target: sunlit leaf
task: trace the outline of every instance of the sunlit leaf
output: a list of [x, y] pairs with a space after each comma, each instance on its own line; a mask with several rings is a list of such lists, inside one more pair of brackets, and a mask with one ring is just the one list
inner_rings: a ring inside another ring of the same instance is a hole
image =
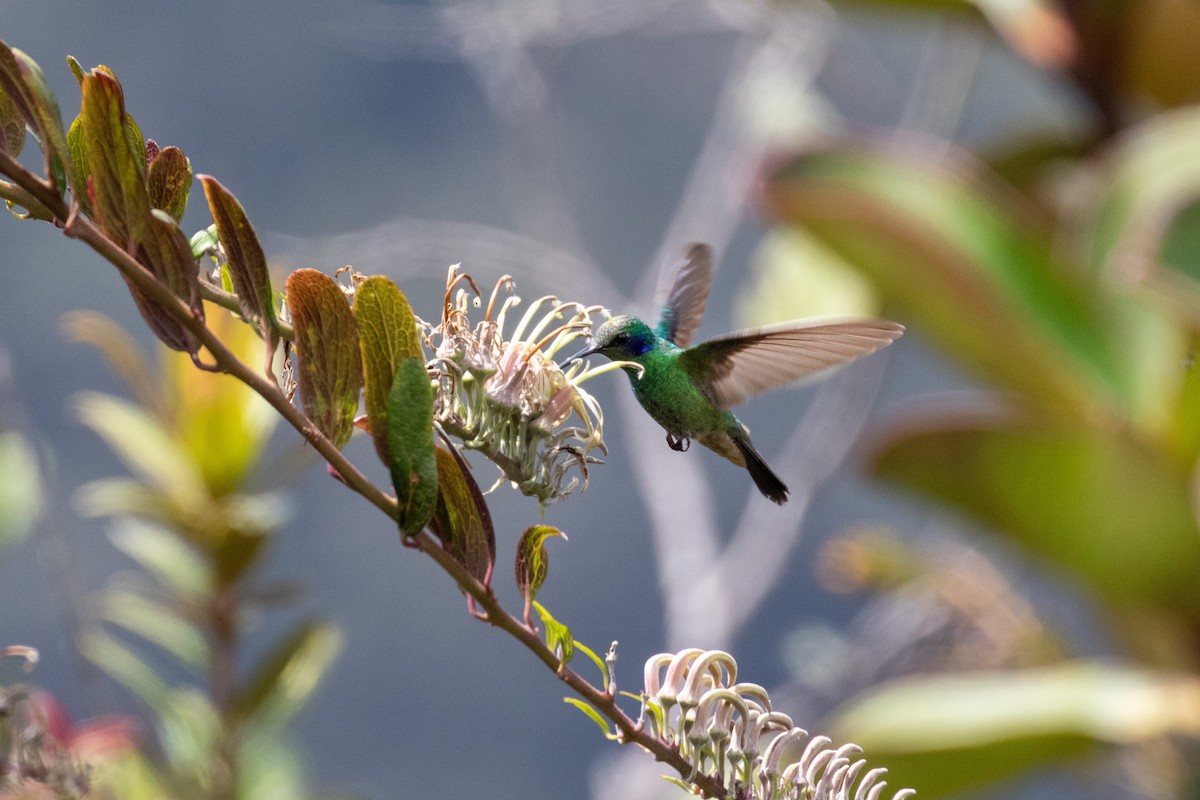
[[610, 677], [608, 666], [606, 662], [595, 652], [581, 642], [575, 640], [574, 645], [575, 649], [585, 654], [597, 667], [602, 675], [603, 687], [607, 690], [609, 685]]
[[227, 258], [226, 262], [239, 303], [247, 317], [260, 320], [265, 335], [275, 328], [276, 318], [271, 283], [266, 258], [256, 234], [243, 208], [236, 198], [212, 176], [199, 175], [218, 234]]
[[0, 524], [0, 553], [28, 536], [41, 512], [42, 502], [42, 488], [36, 455], [25, 439], [14, 431], [0, 431], [0, 477]]
[[555, 527], [544, 525], [535, 525], [526, 529], [518, 542], [515, 564], [515, 578], [518, 589], [526, 599], [527, 604], [531, 603], [536, 596], [548, 573], [548, 556], [545, 546], [545, 540], [550, 537], [560, 536], [565, 539], [565, 535]]
[[121, 519], [114, 524], [108, 535], [114, 546], [148, 572], [172, 594], [191, 604], [199, 605], [209, 597], [213, 587], [206, 561], [190, 546], [175, 533], [169, 530], [130, 519]]
[[102, 758], [89, 763], [89, 793], [101, 797], [121, 798], [125, 800], [158, 800], [169, 795], [164, 782], [149, 759], [131, 746], [114, 750], [106, 750]]
[[1080, 424], [1040, 422], [941, 413], [898, 429], [875, 453], [875, 471], [882, 477], [969, 514], [997, 532], [1015, 538], [1037, 555], [1053, 562], [1114, 603], [1141, 606], [1148, 603], [1170, 608], [1200, 610], [1200, 534], [1192, 511], [1188, 475], [1148, 443], [1136, 440], [1128, 431], [1100, 431]]
[[[175, 431], [202, 475], [209, 492], [217, 498], [237, 490], [262, 453], [267, 439], [280, 417], [264, 399], [242, 382], [229, 375], [196, 370], [190, 358], [182, 354], [164, 352], [164, 360], [175, 418]], [[250, 327], [238, 321], [232, 313], [208, 303], [206, 310], [208, 328], [243, 361], [251, 361], [261, 350], [261, 341]]]
[[575, 707], [584, 713], [598, 725], [604, 733], [607, 738], [615, 740], [619, 737], [613, 732], [609, 723], [593, 706], [579, 699], [570, 697], [563, 697], [564, 702], [569, 704]]
[[173, 415], [164, 397], [160, 378], [147, 362], [132, 335], [111, 318], [97, 312], [82, 310], [76, 310], [64, 314], [60, 321], [60, 330], [68, 341], [84, 342], [97, 348], [107, 360], [110, 366], [130, 389], [143, 409], [152, 410], [166, 425], [171, 422]]
[[350, 439], [362, 384], [362, 365], [357, 324], [346, 297], [333, 279], [317, 270], [302, 269], [291, 273], [286, 282], [286, 297], [294, 331], [297, 366], [296, 377], [302, 404], [306, 414], [323, 434], [340, 448]]
[[964, 154], [938, 158], [929, 152], [862, 142], [852, 145], [834, 145], [802, 154], [771, 178], [766, 195], [769, 211], [784, 221], [800, 225], [870, 279], [889, 310], [921, 322], [921, 330], [973, 369], [1039, 403], [1086, 417], [1108, 407], [1136, 407], [1138, 373], [1120, 344], [1122, 332], [1112, 328], [1107, 314], [1115, 304], [1057, 260], [1051, 244], [1050, 223], [1034, 206], [1020, 201]]
[[177, 223], [181, 220], [186, 209], [192, 180], [192, 172], [190, 162], [178, 147], [169, 146], [160, 150], [148, 168], [147, 183], [150, 202], [152, 207], [167, 212]]
[[553, 651], [559, 654], [561, 666], [565, 666], [572, 658], [574, 654], [574, 640], [569, 627], [557, 621], [543, 605], [535, 601], [531, 604], [537, 612], [544, 627], [547, 646]]
[[269, 713], [274, 717], [288, 717], [308, 700], [341, 648], [341, 635], [333, 625], [311, 620], [300, 625], [273, 648], [256, 669], [247, 686], [234, 703], [234, 711], [240, 719], [249, 720], [262, 713]]
[[879, 301], [869, 281], [824, 245], [799, 228], [782, 228], [767, 233], [754, 258], [754, 278], [742, 292], [738, 300], [738, 317], [744, 327], [755, 327], [804, 317], [871, 315], [879, 313]]
[[219, 243], [219, 240], [215, 224], [194, 233], [189, 242], [194, 257], [198, 259], [214, 250]]
[[1156, 117], [1129, 132], [1098, 166], [1097, 191], [1089, 193], [1079, 216], [1076, 244], [1089, 266], [1102, 273], [1130, 280], [1142, 279], [1155, 268], [1165, 233], [1175, 216], [1200, 195], [1200, 110], [1189, 108]]
[[171, 689], [154, 708], [157, 713], [158, 736], [171, 772], [177, 779], [182, 778], [200, 786], [210, 780], [213, 760], [221, 730], [221, 717], [202, 691], [191, 687]]
[[83, 77], [81, 113], [84, 149], [87, 161], [87, 178], [95, 219], [107, 236], [124, 249], [128, 249], [145, 238], [150, 208], [145, 182], [144, 153], [140, 142], [133, 141], [130, 122], [125, 112], [123, 92], [120, 84], [108, 69], [98, 67]]
[[194, 465], [159, 421], [135, 405], [114, 397], [85, 391], [76, 397], [75, 406], [79, 419], [102, 437], [129, 469], [174, 499], [180, 508], [194, 508], [206, 502], [207, 493]]
[[424, 361], [415, 319], [406, 297], [391, 280], [383, 276], [371, 276], [358, 285], [355, 295], [354, 314], [358, 324], [364, 379], [364, 403], [377, 453], [384, 463], [388, 465], [389, 396], [401, 362], [410, 357]]
[[465, 460], [451, 447], [438, 445], [436, 450], [438, 491], [436, 511], [432, 526], [442, 542], [444, 548], [478, 580], [485, 585], [489, 585], [495, 558], [495, 535], [489, 510]]
[[1181, 733], [1192, 736], [1200, 721], [1195, 709], [1200, 687], [1194, 677], [1164, 674], [1097, 663], [1079, 662], [1032, 670], [908, 678], [883, 685], [834, 715], [830, 737], [853, 741], [889, 770], [888, 780], [894, 785], [916, 787], [922, 799], [956, 795], [1035, 768], [1064, 763], [1103, 744], [1128, 744]]
[[205, 637], [195, 625], [178, 611], [144, 595], [121, 589], [109, 588], [100, 595], [100, 615], [104, 620], [124, 628], [167, 651], [182, 663], [196, 670], [201, 670], [208, 665], [209, 648]]
[[178, 528], [186, 526], [194, 509], [180, 507], [169, 494], [161, 489], [138, 480], [127, 478], [108, 478], [88, 482], [79, 488], [73, 499], [76, 512], [85, 517], [133, 517]]
[[295, 749], [289, 746], [288, 737], [281, 736], [278, 724], [248, 726], [241, 740], [239, 771], [239, 796], [256, 800], [292, 800], [299, 797], [308, 800], [357, 800], [354, 794], [331, 796], [323, 791], [320, 795], [312, 795], [306, 761]]
[[163, 707], [165, 699], [171, 691], [167, 683], [143, 659], [100, 628], [90, 628], [81, 638], [79, 645], [81, 654], [148, 705], [157, 710]]

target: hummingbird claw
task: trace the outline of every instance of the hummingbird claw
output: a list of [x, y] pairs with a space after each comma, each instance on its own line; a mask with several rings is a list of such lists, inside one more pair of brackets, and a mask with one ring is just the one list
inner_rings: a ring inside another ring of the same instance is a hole
[[690, 449], [690, 441], [689, 437], [677, 436], [668, 432], [666, 439], [668, 446], [673, 450], [680, 452], [684, 452]]

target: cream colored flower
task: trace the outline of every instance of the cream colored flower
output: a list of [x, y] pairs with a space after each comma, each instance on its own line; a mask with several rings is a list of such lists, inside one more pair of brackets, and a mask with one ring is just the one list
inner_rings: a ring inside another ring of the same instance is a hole
[[[664, 743], [674, 748], [693, 765], [693, 779], [702, 774], [713, 776], [735, 797], [762, 800], [879, 800], [887, 784], [881, 780], [887, 770], [878, 768], [863, 772], [867, 762], [859, 757], [861, 749], [852, 743], [835, 748], [828, 737], [814, 736], [794, 725], [789, 716], [772, 710], [768, 693], [761, 685], [737, 682], [737, 664], [729, 653], [691, 648], [679, 653], [661, 653], [647, 660], [644, 670], [642, 725]], [[916, 794], [909, 788], [893, 792], [890, 800], [906, 800]]]
[[429, 366], [437, 381], [434, 417], [446, 432], [461, 439], [465, 447], [480, 451], [500, 467], [504, 477], [524, 493], [545, 503], [560, 499], [578, 488], [586, 488], [589, 464], [599, 463], [595, 453], [607, 453], [603, 440], [603, 413], [597, 401], [579, 385], [588, 378], [612, 368], [610, 363], [594, 369], [577, 362], [564, 370], [554, 360], [555, 354], [572, 341], [589, 334], [599, 308], [545, 296], [534, 301], [509, 331], [508, 322], [521, 302], [510, 275], [501, 277], [493, 287], [480, 321], [472, 322], [470, 310], [482, 307], [482, 296], [473, 280], [454, 265], [448, 272], [441, 319], [437, 325], [426, 325], [428, 346], [436, 354]]

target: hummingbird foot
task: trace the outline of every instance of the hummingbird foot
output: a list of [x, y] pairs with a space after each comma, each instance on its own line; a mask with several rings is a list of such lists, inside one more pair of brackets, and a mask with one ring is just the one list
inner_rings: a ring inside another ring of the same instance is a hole
[[690, 438], [682, 436], [677, 436], [671, 433], [667, 433], [666, 440], [669, 447], [678, 452], [683, 452], [690, 449]]

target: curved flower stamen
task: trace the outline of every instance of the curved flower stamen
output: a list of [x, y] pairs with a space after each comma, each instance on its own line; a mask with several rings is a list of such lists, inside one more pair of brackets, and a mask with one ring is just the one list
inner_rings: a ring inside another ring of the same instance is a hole
[[[502, 276], [493, 286], [480, 323], [472, 323], [469, 309], [483, 306], [477, 284], [456, 265], [448, 271], [441, 318], [437, 325], [426, 325], [428, 345], [436, 354], [428, 366], [437, 383], [435, 418], [446, 431], [460, 439], [466, 447], [480, 451], [498, 465], [507, 481], [544, 504], [562, 498], [577, 488], [586, 488], [589, 465], [600, 463], [594, 451], [605, 454], [602, 411], [598, 402], [579, 385], [595, 372], [583, 365], [573, 365], [565, 371], [552, 359], [555, 352], [571, 340], [587, 334], [593, 326], [592, 315], [602, 309], [546, 295], [535, 300], [523, 314], [510, 335], [505, 330], [508, 313], [522, 302], [509, 275]], [[578, 424], [569, 424], [573, 415], [578, 417]], [[503, 291], [512, 293], [500, 300]]]
[[[702, 774], [717, 779], [732, 797], [761, 800], [880, 800], [887, 783], [879, 779], [888, 771], [880, 767], [864, 772], [866, 760], [859, 758], [862, 749], [852, 743], [835, 748], [828, 736], [813, 736], [793, 723], [790, 716], [771, 710], [770, 698], [760, 685], [736, 682], [736, 663], [728, 653], [690, 648], [675, 654], [659, 653], [645, 663], [642, 720], [653, 721], [648, 729], [663, 743], [675, 749], [691, 764], [691, 780]], [[915, 794], [911, 789], [902, 789], [891, 794], [891, 800], [907, 800]]]

